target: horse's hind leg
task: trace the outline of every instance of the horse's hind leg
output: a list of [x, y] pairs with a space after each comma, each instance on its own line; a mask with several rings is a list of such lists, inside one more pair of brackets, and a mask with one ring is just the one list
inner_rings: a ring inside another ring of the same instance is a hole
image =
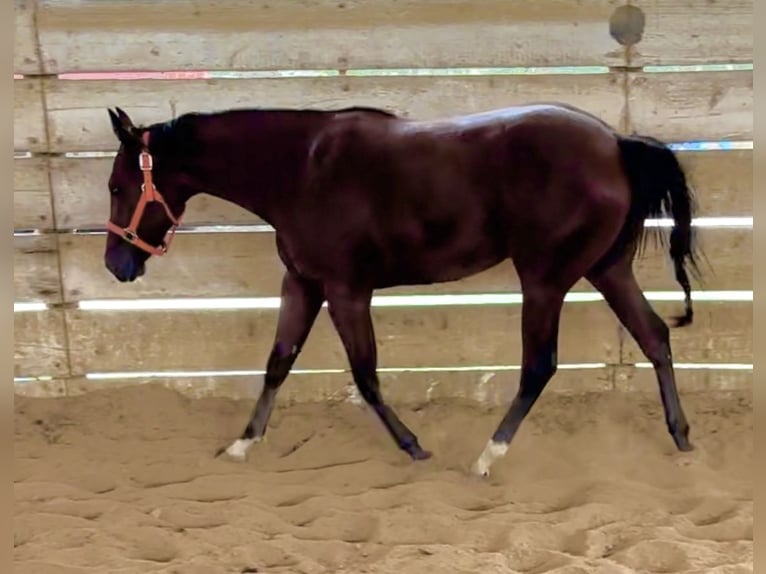
[[507, 412], [479, 458], [474, 465], [474, 473], [487, 477], [493, 461], [505, 455], [516, 432], [549, 381], [557, 371], [557, 354], [559, 321], [566, 291], [546, 285], [528, 282], [523, 286], [522, 321], [522, 360], [521, 373], [518, 391]]
[[675, 380], [668, 327], [652, 308], [644, 296], [636, 280], [629, 260], [623, 259], [595, 275], [588, 275], [587, 279], [604, 295], [605, 299], [618, 318], [636, 341], [643, 352], [653, 365], [659, 385], [667, 427], [679, 451], [689, 451], [693, 448], [688, 438], [689, 426], [680, 402]]
[[364, 399], [373, 409], [399, 447], [406, 452], [415, 460], [430, 458], [431, 453], [421, 448], [415, 435], [398, 417], [392, 408], [383, 401], [377, 374], [377, 351], [374, 330], [370, 313], [371, 293], [352, 293], [342, 289], [328, 290], [327, 295], [329, 313], [346, 351], [356, 386]]
[[250, 420], [239, 439], [233, 442], [224, 452], [236, 459], [244, 459], [248, 449], [253, 443], [261, 440], [264, 435], [274, 404], [278, 390], [287, 377], [307, 337], [324, 301], [321, 285], [297, 277], [287, 272], [283, 279], [281, 291], [281, 304], [276, 335], [273, 347], [268, 358], [262, 393], [257, 401]]

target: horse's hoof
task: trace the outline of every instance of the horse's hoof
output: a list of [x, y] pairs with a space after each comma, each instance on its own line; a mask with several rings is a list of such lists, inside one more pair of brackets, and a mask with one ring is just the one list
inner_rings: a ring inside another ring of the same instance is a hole
[[216, 453], [216, 458], [225, 455], [229, 459], [236, 462], [242, 462], [246, 461], [246, 455], [249, 448], [254, 442], [258, 442], [259, 439], [238, 439], [227, 447], [220, 447]]
[[419, 449], [409, 454], [411, 455], [412, 460], [417, 461], [430, 459], [432, 456], [432, 454], [429, 450]]
[[688, 429], [684, 432], [680, 432], [675, 435], [671, 434], [678, 450], [682, 452], [691, 452], [695, 449], [688, 437], [689, 432]]
[[489, 466], [485, 465], [481, 461], [477, 461], [471, 468], [471, 473], [475, 476], [481, 478], [485, 478], [489, 477], [490, 473]]
[[242, 462], [246, 461], [246, 453], [234, 453], [230, 452], [230, 447], [220, 447], [216, 452], [214, 458], [219, 458], [230, 461], [235, 462]]
[[677, 441], [677, 447], [679, 451], [684, 452], [691, 452], [695, 450], [694, 445], [687, 439]]

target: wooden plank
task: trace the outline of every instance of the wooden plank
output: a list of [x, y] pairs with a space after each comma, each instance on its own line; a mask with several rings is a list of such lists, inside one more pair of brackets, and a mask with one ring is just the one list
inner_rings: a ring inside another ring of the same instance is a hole
[[[694, 322], [691, 326], [671, 330], [671, 345], [674, 361], [681, 363], [753, 363], [752, 331], [753, 327], [753, 302], [696, 302]], [[648, 362], [645, 357], [631, 337], [626, 334], [622, 351], [622, 363]], [[661, 316], [666, 317], [678, 313], [678, 305], [670, 303], [653, 303], [653, 307]]]
[[[486, 406], [508, 406], [517, 390], [519, 374], [518, 370], [500, 371], [478, 371], [404, 372], [380, 372], [379, 376], [384, 397], [392, 405], [414, 404], [421, 405], [440, 400], [466, 400]], [[219, 376], [208, 377], [158, 377], [150, 379], [121, 378], [99, 379], [74, 378], [64, 381], [68, 395], [73, 396], [95, 391], [110, 390], [146, 384], [163, 386], [192, 398], [222, 397], [241, 400], [253, 400], [258, 397], [262, 384], [262, 376]], [[293, 372], [279, 391], [279, 405], [314, 402], [363, 402], [356, 389], [350, 373], [307, 373]], [[546, 393], [577, 394], [613, 390], [614, 366], [598, 368], [560, 369], [546, 389]], [[56, 392], [57, 386], [49, 392]]]
[[[693, 289], [701, 288], [708, 290], [753, 290], [753, 234], [751, 229], [723, 228], [697, 228], [699, 243], [703, 255], [698, 264], [703, 275], [701, 284], [693, 280]], [[653, 240], [650, 236], [647, 245], [647, 249], [634, 263], [635, 274], [644, 290], [676, 290], [680, 288], [674, 278], [674, 270], [666, 250], [653, 247]]]
[[67, 361], [65, 327], [63, 313], [58, 309], [38, 312], [26, 312], [14, 313], [14, 377], [27, 377], [42, 376], [65, 377], [69, 375]]
[[[519, 371], [478, 370], [426, 372], [415, 371], [381, 372], [379, 376], [385, 399], [392, 405], [421, 405], [444, 400], [470, 401], [484, 406], [508, 406], [518, 387]], [[215, 375], [211, 376], [160, 376], [149, 378], [125, 378], [91, 379], [80, 377], [42, 381], [17, 382], [14, 386], [14, 394], [31, 397], [75, 396], [93, 392], [111, 391], [145, 385], [166, 387], [190, 398], [222, 397], [237, 400], [256, 400], [262, 388], [262, 376]], [[545, 396], [551, 393], [578, 394], [609, 391], [646, 393], [657, 396], [657, 384], [653, 370], [622, 366], [608, 366], [600, 368], [582, 368], [560, 369], [545, 390]], [[283, 405], [316, 402], [352, 402], [362, 404], [349, 373], [312, 373], [292, 372], [280, 391], [278, 402]], [[752, 390], [753, 371], [736, 371], [717, 369], [684, 369], [677, 371], [677, 384], [682, 395], [698, 392], [710, 392]]]
[[630, 73], [629, 90], [630, 130], [671, 141], [708, 140], [724, 139], [731, 140], [751, 140], [753, 136], [753, 71], [728, 71], [722, 72]]
[[[67, 321], [71, 345], [72, 368], [77, 374], [106, 371], [262, 369], [272, 346], [278, 310], [194, 311], [93, 311], [67, 310]], [[519, 364], [521, 350], [521, 305], [434, 307], [411, 308], [407, 307], [373, 308], [380, 367], [417, 367]], [[616, 321], [605, 303], [565, 304], [561, 327], [559, 361], [563, 363], [615, 362], [619, 354]], [[298, 369], [348, 368], [345, 353], [324, 308], [320, 314], [305, 347], [294, 366]], [[588, 336], [583, 338], [583, 327], [588, 324]]]
[[[752, 370], [737, 370], [697, 368], [693, 369], [675, 369], [676, 383], [683, 400], [683, 394], [695, 392], [720, 392], [748, 390], [752, 392], [754, 375]], [[658, 385], [655, 371], [650, 368], [637, 368], [630, 366], [618, 366], [615, 371], [615, 390], [619, 391], [648, 393], [657, 396], [658, 392]]]
[[14, 159], [14, 229], [49, 229], [53, 227], [53, 218], [47, 164], [46, 158], [33, 157], [28, 159]]
[[18, 381], [14, 383], [14, 395], [23, 397], [36, 398], [56, 398], [66, 396], [67, 392], [67, 385], [68, 381], [65, 379], [53, 379], [51, 380], [32, 380]]
[[15, 21], [14, 34], [14, 73], [25, 74], [34, 74], [42, 72], [37, 52], [34, 23], [34, 10], [35, 4], [34, 0], [14, 0], [14, 17]]
[[170, 297], [181, 296], [213, 296], [217, 297], [238, 296], [271, 296], [279, 293], [283, 267], [276, 251], [274, 233], [255, 233], [187, 235], [180, 234], [174, 238], [171, 251], [160, 260], [150, 260], [147, 264], [147, 274], [132, 284], [119, 284], [104, 266], [105, 236], [62, 236], [60, 244], [66, 297], [69, 301], [98, 298]]
[[[109, 213], [109, 204], [110, 200], [107, 188], [108, 179], [112, 169], [113, 158], [85, 158], [81, 159], [55, 158], [51, 159], [51, 174], [58, 229], [84, 228], [103, 228]], [[227, 223], [264, 223], [261, 219], [238, 206], [214, 197], [200, 195], [191, 199], [184, 214], [184, 225]]]
[[[149, 260], [146, 276], [131, 284], [119, 284], [104, 267], [103, 258], [106, 236], [62, 236], [60, 241], [65, 299], [70, 302], [85, 299], [158, 297], [254, 297], [278, 295], [284, 267], [276, 252], [274, 233], [214, 233], [177, 235], [171, 250], [164, 258]], [[716, 274], [709, 272], [702, 261], [706, 289], [752, 289], [752, 234], [750, 230], [715, 228], [702, 228], [700, 232], [700, 241]], [[521, 286], [511, 263], [502, 263], [489, 270], [460, 281], [423, 286], [404, 286], [380, 291], [380, 293], [412, 294], [506, 292], [518, 292]], [[656, 249], [650, 242], [642, 259], [636, 262], [637, 276], [645, 290], [679, 290], [665, 252]], [[575, 285], [575, 290], [593, 291], [592, 287], [584, 280]]]
[[146, 124], [170, 119], [185, 112], [220, 110], [235, 107], [303, 107], [333, 109], [354, 105], [383, 107], [406, 116], [426, 119], [488, 110], [533, 101], [559, 100], [587, 109], [615, 126], [619, 121], [624, 103], [621, 74], [576, 75], [441, 77], [373, 77], [250, 79], [246, 80], [90, 81], [45, 80], [51, 145], [54, 152], [105, 150], [116, 149], [117, 145], [106, 110], [106, 102], [122, 107], [136, 122]]
[[40, 2], [38, 23], [45, 68], [48, 73], [114, 70], [232, 70], [479, 66], [618, 65], [623, 62], [621, 46], [608, 35], [609, 14], [622, 2], [615, 0], [597, 0], [584, 3], [574, 0], [550, 0], [542, 3], [452, 0], [407, 0], [390, 3], [373, 0], [252, 1], [204, 0], [187, 7], [176, 6], [171, 10], [167, 2], [48, 0]]
[[641, 41], [635, 47], [631, 56], [631, 66], [749, 62], [753, 62], [753, 0], [728, 0], [724, 2], [711, 2], [707, 0], [634, 0], [629, 3], [644, 11], [646, 24]]
[[28, 301], [60, 302], [62, 297], [59, 270], [58, 254], [55, 236], [44, 235], [42, 236], [14, 236], [14, 277], [15, 301], [21, 302]]
[[[752, 211], [752, 151], [748, 150], [730, 151], [679, 152], [679, 158], [696, 190], [699, 204], [699, 215], [710, 216], [724, 216], [749, 215]], [[83, 228], [103, 228], [105, 218], [109, 212], [109, 196], [105, 188], [113, 164], [113, 158], [51, 158], [51, 174], [58, 229]], [[184, 216], [184, 224], [245, 224], [263, 223], [261, 219], [239, 207], [214, 197], [206, 196], [196, 196], [190, 201]]]
[[698, 216], [744, 216], [753, 214], [753, 150], [735, 150], [728, 151], [678, 152], [679, 160], [687, 172], [687, 178], [695, 189], [698, 203]]
[[14, 80], [14, 151], [43, 151], [47, 149], [45, 126], [45, 120], [42, 102], [41, 81], [37, 79], [30, 79], [26, 78], [21, 80]]

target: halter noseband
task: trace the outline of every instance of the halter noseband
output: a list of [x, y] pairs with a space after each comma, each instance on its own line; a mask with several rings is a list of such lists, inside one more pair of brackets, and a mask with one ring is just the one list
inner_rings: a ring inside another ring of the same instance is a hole
[[[176, 218], [173, 214], [165, 200], [155, 186], [152, 179], [153, 160], [149, 150], [149, 131], [142, 135], [143, 148], [139, 156], [139, 166], [143, 173], [144, 182], [141, 186], [141, 195], [130, 222], [128, 226], [124, 228], [114, 224], [110, 219], [107, 223], [107, 229], [133, 245], [152, 255], [163, 256], [168, 250], [176, 229], [180, 224], [180, 218]], [[152, 202], [157, 202], [161, 204], [172, 224], [163, 241], [159, 247], [152, 246], [138, 236], [137, 230], [147, 204]]]

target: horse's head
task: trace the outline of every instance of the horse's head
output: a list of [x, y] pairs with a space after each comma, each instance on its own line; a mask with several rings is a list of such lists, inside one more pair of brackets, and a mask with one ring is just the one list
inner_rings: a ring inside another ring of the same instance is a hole
[[186, 199], [179, 175], [173, 168], [171, 156], [157, 158], [150, 154], [149, 129], [135, 126], [125, 112], [116, 107], [116, 111], [108, 110], [114, 132], [121, 145], [114, 161], [112, 171], [108, 181], [111, 204], [105, 255], [105, 266], [120, 282], [133, 281], [144, 273], [146, 260], [152, 255], [162, 255], [167, 250], [185, 206]]

